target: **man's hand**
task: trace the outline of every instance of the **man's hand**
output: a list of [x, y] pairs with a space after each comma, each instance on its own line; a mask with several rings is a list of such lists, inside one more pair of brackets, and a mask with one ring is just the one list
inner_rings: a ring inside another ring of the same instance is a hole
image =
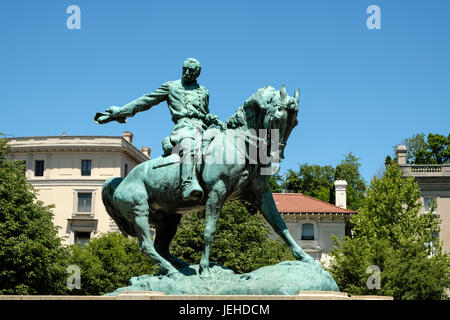
[[226, 127], [224, 123], [220, 120], [218, 116], [214, 114], [207, 114], [206, 119], [209, 125], [215, 125], [221, 129], [224, 129]]
[[112, 106], [106, 110], [104, 111], [107, 113], [109, 113], [111, 118], [113, 118], [117, 117], [120, 113], [120, 108], [116, 106]]
[[94, 118], [94, 122], [101, 124], [107, 123], [114, 120], [119, 122], [120, 123], [125, 123], [126, 121], [126, 117], [122, 115], [120, 115], [120, 108], [116, 106], [112, 106], [105, 111], [105, 113], [96, 113], [96, 114]]

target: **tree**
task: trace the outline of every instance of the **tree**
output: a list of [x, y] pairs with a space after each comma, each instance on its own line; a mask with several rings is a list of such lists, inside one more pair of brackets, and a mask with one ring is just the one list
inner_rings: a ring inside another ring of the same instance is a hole
[[335, 203], [335, 195], [334, 182], [337, 180], [346, 180], [348, 185], [347, 188], [347, 208], [354, 210], [358, 210], [364, 196], [366, 185], [364, 180], [359, 172], [360, 165], [359, 159], [351, 153], [345, 155], [343, 160], [334, 168], [330, 165], [323, 166], [317, 165], [311, 165], [306, 163], [299, 165], [299, 171], [289, 169], [286, 179], [286, 184], [288, 192], [297, 192], [331, 203]]
[[394, 162], [396, 162], [396, 160], [392, 159], [391, 156], [387, 155], [385, 159], [384, 167], [385, 165], [385, 167]]
[[412, 136], [403, 140], [402, 144], [407, 147], [407, 162], [409, 163], [422, 164], [429, 163], [429, 156], [426, 151], [428, 148], [424, 133], [420, 133]]
[[407, 147], [407, 162], [414, 164], [442, 164], [450, 162], [450, 134], [446, 137], [442, 135], [429, 133], [426, 140], [424, 133], [419, 133], [405, 139], [401, 142]]
[[[271, 229], [263, 220], [262, 216], [258, 214], [251, 215], [240, 202], [234, 201], [225, 203], [225, 204], [220, 216], [214, 240], [211, 249], [210, 261], [231, 269], [238, 273], [244, 273], [249, 272], [264, 266], [271, 265], [284, 261], [294, 259], [291, 253], [285, 244], [280, 239], [274, 240], [268, 238]], [[172, 254], [192, 264], [198, 264], [200, 260], [203, 248], [204, 212], [197, 212], [183, 218], [176, 235], [171, 245], [171, 250]]]
[[117, 288], [129, 285], [129, 280], [134, 276], [139, 276], [145, 274], [154, 274], [159, 268], [145, 255], [139, 250], [138, 241], [134, 238], [130, 239], [116, 232], [110, 232], [93, 239], [85, 247], [78, 245], [71, 246], [71, 251], [70, 264], [79, 266], [81, 279], [80, 289], [73, 289], [69, 294], [82, 295], [101, 295], [116, 290]]
[[450, 162], [450, 132], [447, 137], [439, 134], [434, 134], [430, 133], [428, 136], [428, 147], [431, 153], [433, 162], [431, 163], [441, 164]]
[[299, 171], [288, 169], [288, 174], [286, 178], [286, 184], [288, 192], [300, 193], [328, 202], [330, 201], [333, 187], [335, 170], [332, 166], [328, 165], [327, 166], [313, 165], [312, 165], [306, 163], [299, 165]]
[[61, 240], [58, 236], [58, 227], [54, 226], [52, 220], [52, 206], [45, 206], [42, 201], [37, 201], [36, 191], [26, 180], [24, 173], [24, 165], [18, 161], [6, 161], [6, 156], [9, 151], [6, 139], [0, 138], [0, 294], [65, 294], [66, 285], [68, 260], [68, 251], [61, 245]]
[[271, 176], [269, 183], [269, 187], [272, 192], [276, 193], [280, 193], [283, 191], [284, 185], [283, 186], [284, 182], [283, 177], [278, 174], [275, 174]]
[[[348, 184], [346, 192], [347, 192], [347, 208], [355, 210], [358, 210], [361, 205], [364, 198], [364, 194], [366, 189], [366, 184], [359, 171], [361, 165], [359, 162], [359, 158], [357, 158], [350, 152], [349, 154], [345, 155], [345, 157], [336, 167], [335, 172], [334, 181], [339, 180], [345, 180]], [[333, 187], [333, 198], [331, 202], [334, 202], [335, 192]]]
[[[440, 241], [432, 236], [439, 233], [439, 220], [432, 212], [421, 213], [422, 206], [418, 184], [413, 178], [402, 178], [402, 172], [396, 163], [387, 163], [383, 176], [379, 178], [374, 177], [357, 215], [350, 220], [354, 224], [353, 237], [345, 236], [341, 242], [334, 236], [335, 249], [331, 253], [333, 258], [330, 267], [330, 271], [342, 291], [352, 294], [363, 294], [392, 295], [396, 299], [440, 299], [444, 292], [444, 288], [450, 285], [449, 271], [450, 272], [449, 254], [443, 254]], [[371, 266], [376, 266], [381, 270], [380, 277], [380, 289], [375, 289], [367, 285], [370, 275], [366, 269]]]

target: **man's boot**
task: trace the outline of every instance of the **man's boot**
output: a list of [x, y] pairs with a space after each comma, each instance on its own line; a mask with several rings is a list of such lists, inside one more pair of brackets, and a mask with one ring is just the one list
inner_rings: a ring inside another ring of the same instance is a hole
[[192, 158], [191, 163], [181, 163], [181, 178], [182, 182], [183, 200], [187, 201], [191, 200], [196, 201], [200, 201], [203, 197], [203, 191], [197, 180], [196, 175], [196, 167]]

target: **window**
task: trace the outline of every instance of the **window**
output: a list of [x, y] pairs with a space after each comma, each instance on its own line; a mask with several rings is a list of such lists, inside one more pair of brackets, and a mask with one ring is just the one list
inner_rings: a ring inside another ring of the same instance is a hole
[[439, 234], [435, 232], [434, 231], [431, 235], [432, 241], [430, 242], [425, 243], [425, 246], [428, 248], [430, 256], [434, 256], [437, 252], [437, 248], [435, 247], [434, 243], [439, 241]]
[[128, 166], [128, 164], [125, 164], [124, 167], [124, 176], [125, 178], [128, 174], [128, 169], [129, 171]]
[[424, 210], [425, 212], [429, 212], [433, 203], [434, 202], [436, 201], [435, 197], [424, 197], [423, 202], [424, 200]]
[[44, 161], [42, 160], [36, 160], [35, 163], [35, 176], [43, 176], [44, 174]]
[[82, 160], [81, 167], [81, 175], [84, 176], [90, 176], [91, 174], [91, 167], [92, 161], [90, 160]]
[[78, 193], [78, 212], [91, 212], [92, 193]]
[[302, 225], [302, 229], [301, 240], [314, 240], [314, 225], [310, 223], [305, 223], [303, 224]]
[[75, 232], [75, 244], [77, 245], [86, 246], [90, 239], [90, 232]]

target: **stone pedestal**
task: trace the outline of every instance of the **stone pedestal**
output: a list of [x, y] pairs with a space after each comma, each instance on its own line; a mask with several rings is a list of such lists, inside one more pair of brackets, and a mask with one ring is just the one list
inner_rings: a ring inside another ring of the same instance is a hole
[[297, 295], [167, 295], [161, 292], [143, 291], [124, 291], [115, 296], [65, 296], [33, 295], [0, 295], [0, 300], [63, 300], [67, 301], [82, 300], [179, 300], [208, 300], [223, 301], [274, 300], [393, 300], [393, 297], [383, 296], [352, 296], [344, 292], [326, 291], [307, 291], [301, 292]]
[[216, 295], [221, 296], [233, 295], [244, 296], [250, 295], [259, 296], [297, 295], [301, 291], [332, 291], [339, 292], [339, 288], [330, 274], [323, 269], [321, 265], [311, 259], [306, 261], [286, 261], [272, 266], [268, 266], [243, 274], [236, 274], [231, 270], [212, 263], [210, 267], [211, 276], [205, 279], [199, 272], [199, 265], [193, 265], [182, 269], [176, 277], [159, 275], [145, 275], [131, 278], [129, 287], [119, 288], [113, 292], [106, 294], [106, 296], [115, 296], [128, 291], [140, 291], [163, 292], [168, 295], [183, 295], [192, 296], [201, 295], [212, 296]]

